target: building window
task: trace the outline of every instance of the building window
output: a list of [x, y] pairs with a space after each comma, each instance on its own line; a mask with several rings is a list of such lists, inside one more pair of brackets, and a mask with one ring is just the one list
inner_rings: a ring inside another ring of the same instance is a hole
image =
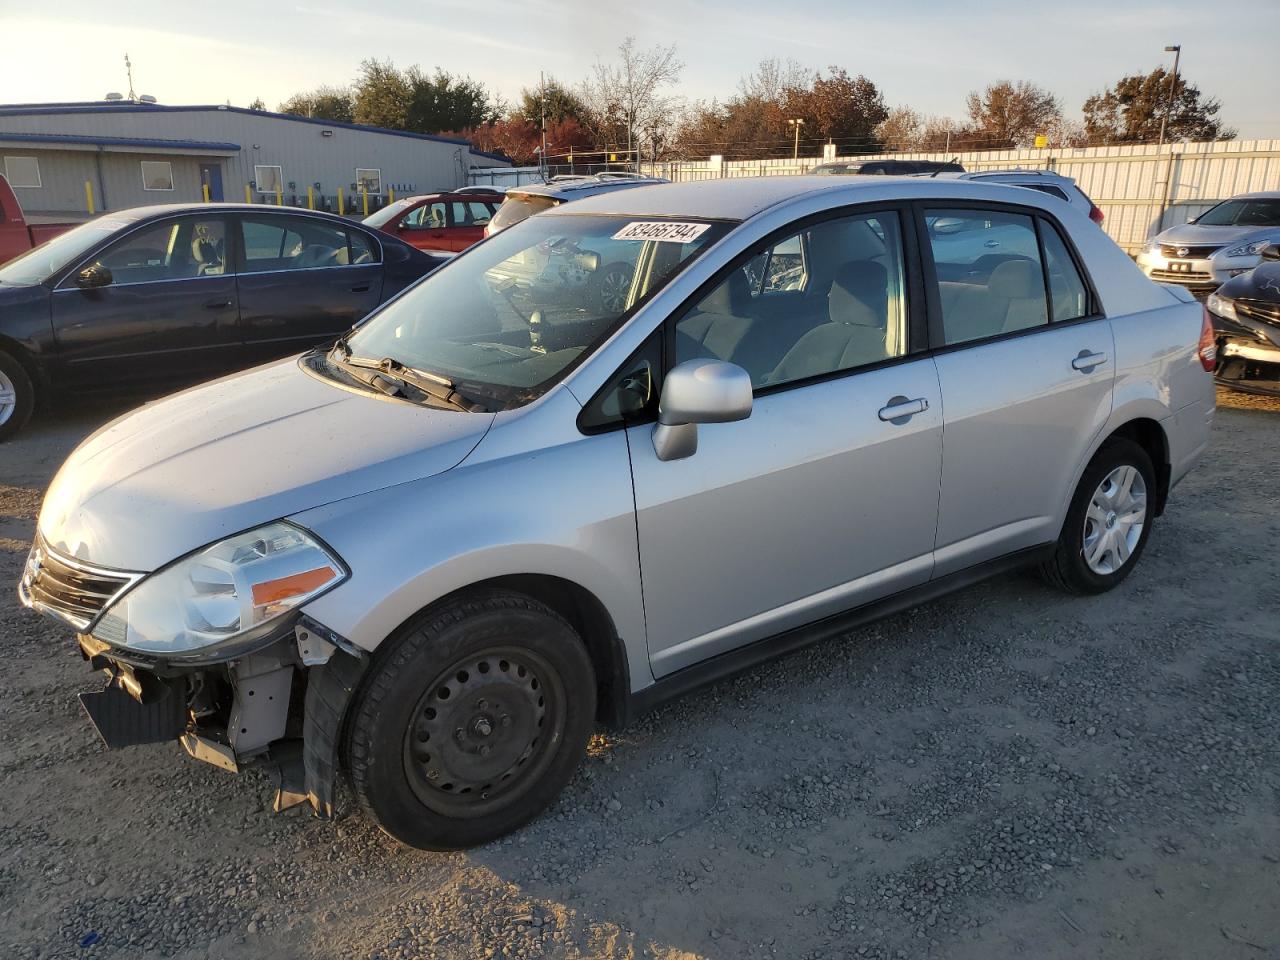
[[141, 161], [141, 167], [143, 187], [144, 191], [170, 191], [174, 190], [173, 176], [171, 163], [167, 161]]
[[261, 194], [276, 194], [282, 192], [283, 186], [282, 167], [278, 165], [255, 165], [255, 180], [257, 192]]
[[37, 157], [4, 156], [5, 177], [12, 187], [38, 188], [42, 186]]
[[355, 168], [357, 192], [366, 192], [370, 194], [381, 194], [381, 178], [380, 169], [374, 168]]

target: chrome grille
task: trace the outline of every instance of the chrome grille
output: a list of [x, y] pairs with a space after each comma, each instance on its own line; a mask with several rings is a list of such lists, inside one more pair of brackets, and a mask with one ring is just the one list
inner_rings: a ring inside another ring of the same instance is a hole
[[1273, 324], [1280, 324], [1280, 303], [1250, 300], [1236, 300], [1236, 309], [1239, 314], [1254, 319]]
[[1150, 275], [1151, 279], [1164, 282], [1171, 282], [1191, 285], [1214, 284], [1212, 273], [1204, 271], [1178, 271], [1163, 269], [1153, 269]]
[[80, 631], [86, 631], [112, 601], [141, 578], [141, 574], [102, 568], [66, 557], [49, 548], [37, 534], [19, 585], [20, 597], [26, 605], [53, 616]]
[[1188, 259], [1207, 259], [1222, 247], [1218, 246], [1190, 246], [1163, 244], [1160, 247], [1161, 254], [1166, 257], [1174, 257]]

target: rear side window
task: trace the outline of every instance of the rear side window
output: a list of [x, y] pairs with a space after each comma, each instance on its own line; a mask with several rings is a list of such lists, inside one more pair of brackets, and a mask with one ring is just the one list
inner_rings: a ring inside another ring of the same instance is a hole
[[962, 343], [1047, 324], [1049, 319], [1044, 274], [1034, 222], [1031, 216], [991, 210], [926, 210], [925, 218], [937, 276], [944, 342], [948, 345]]
[[1064, 191], [1055, 186], [1044, 184], [1023, 184], [1023, 185], [1063, 200], [1068, 200]]
[[248, 216], [241, 218], [245, 273], [337, 267], [377, 260], [376, 248], [364, 234], [357, 230], [349, 230], [314, 218], [283, 216]]
[[1089, 300], [1087, 288], [1058, 230], [1042, 220], [1041, 225], [1051, 302], [1052, 320], [1056, 322], [1076, 319], [1089, 315]]

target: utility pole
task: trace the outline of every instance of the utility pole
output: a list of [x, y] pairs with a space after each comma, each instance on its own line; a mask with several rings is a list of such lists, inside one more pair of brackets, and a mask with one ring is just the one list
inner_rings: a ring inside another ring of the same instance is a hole
[[1175, 52], [1175, 57], [1167, 105], [1161, 120], [1158, 147], [1163, 145], [1165, 139], [1166, 127], [1167, 122], [1171, 115], [1176, 94], [1181, 45], [1171, 45], [1164, 48], [1165, 52]]
[[547, 139], [546, 140], [545, 79], [545, 75], [544, 71], [540, 71], [540, 92], [541, 114], [541, 141], [540, 164], [542, 168], [541, 172], [544, 180], [546, 179], [547, 170], [546, 163]]
[[800, 130], [805, 121], [801, 118], [796, 118], [786, 121], [795, 129], [795, 134], [793, 154], [793, 160], [798, 159], [798, 145], [800, 134]]

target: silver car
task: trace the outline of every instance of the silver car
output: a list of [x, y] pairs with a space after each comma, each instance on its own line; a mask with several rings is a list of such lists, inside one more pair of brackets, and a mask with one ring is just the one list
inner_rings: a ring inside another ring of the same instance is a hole
[[[178, 739], [191, 754], [231, 770], [267, 756], [281, 767], [280, 806], [308, 799], [321, 815], [332, 812], [335, 778], [346, 773], [363, 807], [395, 838], [433, 850], [480, 844], [514, 829], [550, 804], [574, 771], [595, 723], [622, 724], [655, 704], [758, 662], [1001, 572], [1034, 565], [1059, 588], [1086, 595], [1112, 589], [1132, 571], [1171, 492], [1205, 449], [1214, 413], [1212, 332], [1189, 295], [1154, 284], [1088, 219], [1057, 199], [1025, 189], [929, 179], [793, 177], [651, 186], [591, 197], [528, 219], [472, 248], [376, 312], [334, 346], [211, 383], [145, 407], [106, 426], [75, 450], [49, 489], [19, 593], [24, 603], [70, 626], [87, 661], [110, 677], [105, 688], [81, 697], [109, 747]], [[622, 304], [504, 280], [508, 264], [566, 243], [579, 252], [571, 272], [599, 269], [599, 245], [625, 246], [632, 279]]]
[[1176, 284], [1207, 293], [1231, 279], [1255, 268], [1261, 262], [1261, 251], [1271, 243], [1280, 244], [1280, 191], [1243, 194], [1226, 200], [1186, 223], [1169, 228], [1157, 235], [1138, 256], [1137, 261], [1148, 277], [1163, 283]]

